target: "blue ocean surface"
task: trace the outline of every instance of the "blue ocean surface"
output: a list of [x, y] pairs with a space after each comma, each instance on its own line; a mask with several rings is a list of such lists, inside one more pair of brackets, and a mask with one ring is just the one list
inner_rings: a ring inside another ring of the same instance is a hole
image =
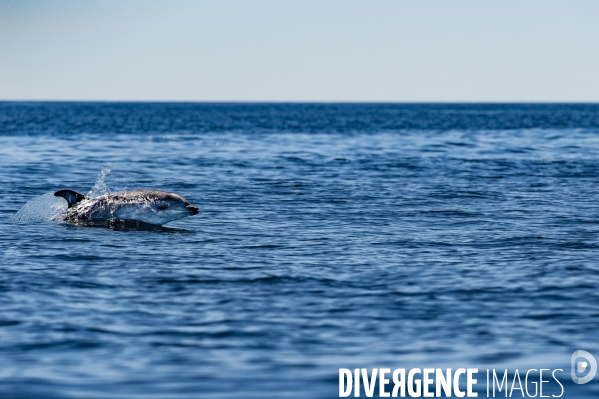
[[[590, 398], [599, 396], [599, 377], [585, 385], [575, 385], [570, 377], [570, 354], [579, 349], [599, 356], [599, 104], [201, 104], [119, 103], [2, 103], [0, 107], [0, 398], [338, 398], [340, 368], [478, 368], [479, 397], [485, 397], [486, 369], [556, 369], [567, 398]], [[95, 186], [113, 192], [140, 187], [179, 193], [202, 211], [199, 215], [175, 221], [156, 231], [83, 227], [49, 220], [14, 220], [15, 215], [29, 200], [64, 188], [88, 193]], [[547, 385], [544, 395], [559, 395], [559, 386]]]

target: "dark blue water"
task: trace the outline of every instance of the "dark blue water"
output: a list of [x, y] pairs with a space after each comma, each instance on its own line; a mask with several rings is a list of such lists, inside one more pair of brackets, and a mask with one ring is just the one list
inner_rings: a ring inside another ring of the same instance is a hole
[[[575, 386], [570, 379], [570, 355], [578, 348], [599, 355], [599, 105], [185, 104], [0, 103], [0, 398], [338, 398], [338, 369], [360, 367], [479, 367], [481, 384], [485, 369], [561, 368], [566, 398], [598, 397], [599, 382]], [[105, 166], [111, 170], [105, 181], [110, 189], [153, 188], [179, 193], [201, 209], [200, 215], [174, 222], [164, 231], [119, 231], [46, 222], [12, 221], [13, 215], [30, 199], [65, 187], [87, 193]]]

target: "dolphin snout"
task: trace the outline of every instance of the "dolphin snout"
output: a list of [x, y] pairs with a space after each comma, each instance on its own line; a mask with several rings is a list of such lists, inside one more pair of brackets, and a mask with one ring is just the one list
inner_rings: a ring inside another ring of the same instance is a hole
[[199, 209], [196, 207], [189, 205], [185, 207], [190, 211], [191, 216], [192, 215], [195, 215], [200, 213]]

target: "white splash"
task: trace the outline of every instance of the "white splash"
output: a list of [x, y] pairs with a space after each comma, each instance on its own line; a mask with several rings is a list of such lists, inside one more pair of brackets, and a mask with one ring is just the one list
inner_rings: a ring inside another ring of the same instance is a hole
[[[45, 221], [59, 219], [59, 215], [69, 209], [66, 201], [62, 198], [54, 196], [54, 192], [50, 192], [39, 196], [35, 197], [22, 206], [20, 210], [13, 216], [13, 220], [18, 221]], [[111, 172], [110, 167], [104, 167], [99, 174], [97, 179], [94, 185], [86, 196], [93, 198], [112, 193], [105, 182], [106, 178]]]
[[108, 167], [104, 167], [98, 175], [97, 179], [94, 185], [86, 195], [86, 197], [91, 198], [95, 198], [103, 195], [107, 195], [111, 193], [111, 191], [108, 187], [105, 182], [107, 176], [111, 173], [111, 169]]
[[18, 221], [44, 221], [49, 220], [67, 210], [67, 204], [65, 200], [59, 197], [55, 197], [53, 191], [34, 198], [29, 201], [14, 215], [13, 220]]

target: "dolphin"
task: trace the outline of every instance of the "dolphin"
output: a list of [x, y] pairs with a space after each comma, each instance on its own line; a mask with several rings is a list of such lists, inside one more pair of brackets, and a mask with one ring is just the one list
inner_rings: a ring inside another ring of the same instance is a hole
[[160, 225], [189, 216], [195, 215], [200, 212], [198, 208], [193, 206], [184, 198], [176, 194], [157, 190], [133, 190], [114, 193], [93, 198], [87, 197], [73, 190], [61, 190], [54, 193], [54, 196], [61, 197], [67, 201], [68, 209], [57, 217], [63, 220], [75, 223], [89, 221], [98, 221], [116, 219], [141, 222], [154, 225]]

